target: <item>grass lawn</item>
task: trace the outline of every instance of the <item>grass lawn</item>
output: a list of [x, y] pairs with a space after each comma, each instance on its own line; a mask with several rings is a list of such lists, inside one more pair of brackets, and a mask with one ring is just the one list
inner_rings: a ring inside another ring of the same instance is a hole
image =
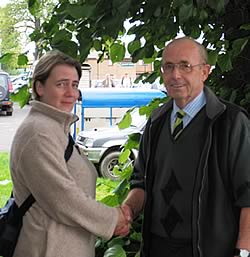
[[[5, 152], [0, 152], [0, 208], [3, 207], [10, 195], [11, 194], [12, 186], [9, 170], [9, 153]], [[106, 196], [117, 186], [118, 182], [110, 181], [112, 180], [102, 178], [98, 178], [97, 180], [96, 187], [96, 197], [98, 201]]]
[[11, 193], [12, 187], [9, 170], [9, 154], [6, 152], [1, 152], [0, 155], [0, 207], [3, 207], [6, 202], [8, 199]]

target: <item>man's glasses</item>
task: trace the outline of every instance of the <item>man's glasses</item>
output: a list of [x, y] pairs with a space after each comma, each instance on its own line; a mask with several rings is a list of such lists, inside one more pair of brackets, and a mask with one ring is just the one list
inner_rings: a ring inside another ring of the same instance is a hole
[[192, 65], [188, 63], [182, 62], [184, 63], [180, 62], [182, 63], [165, 63], [165, 64], [161, 66], [161, 72], [165, 74], [169, 74], [173, 72], [175, 68], [179, 68], [178, 69], [180, 73], [188, 73], [192, 72], [192, 71], [194, 67], [204, 65], [204, 63], [196, 64], [197, 65]]

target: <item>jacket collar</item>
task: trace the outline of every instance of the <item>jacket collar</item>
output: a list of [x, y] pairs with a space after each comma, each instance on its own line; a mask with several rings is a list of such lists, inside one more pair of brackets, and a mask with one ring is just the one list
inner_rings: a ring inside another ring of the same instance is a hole
[[78, 116], [72, 113], [65, 112], [58, 109], [54, 107], [39, 101], [34, 100], [30, 103], [32, 107], [31, 112], [38, 112], [43, 114], [47, 116], [61, 124], [63, 126], [65, 133], [68, 133], [69, 131], [70, 126], [79, 119]]
[[[205, 86], [204, 89], [204, 91], [206, 99], [206, 107], [205, 105], [207, 117], [212, 120], [226, 109], [226, 105], [221, 102], [218, 98], [212, 91], [212, 90]], [[154, 110], [151, 116], [152, 123], [153, 122], [163, 115], [167, 113], [168, 111], [172, 109], [173, 103], [173, 99], [172, 99], [170, 100], [155, 111]]]

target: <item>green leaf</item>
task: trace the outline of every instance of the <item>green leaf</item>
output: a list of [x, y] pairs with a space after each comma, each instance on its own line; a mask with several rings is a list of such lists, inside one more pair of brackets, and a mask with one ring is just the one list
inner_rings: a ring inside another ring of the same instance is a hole
[[91, 18], [95, 10], [96, 6], [97, 5], [92, 5], [84, 4], [80, 5], [76, 4], [69, 4], [66, 9], [67, 13], [73, 17], [75, 19], [86, 18]]
[[225, 5], [225, 0], [208, 0], [207, 3], [210, 8], [215, 10], [215, 12], [219, 14], [220, 13], [223, 11], [224, 11]]
[[5, 64], [6, 63], [7, 64], [11, 59], [14, 55], [13, 53], [7, 53], [5, 54], [0, 57], [0, 63]]
[[94, 40], [93, 45], [93, 46], [96, 51], [101, 51], [102, 49], [102, 44], [100, 40]]
[[207, 20], [208, 16], [208, 14], [206, 10], [204, 9], [203, 8], [200, 12], [200, 20], [203, 21]]
[[140, 40], [135, 40], [131, 42], [128, 44], [128, 50], [130, 54], [133, 54], [136, 50], [140, 48], [141, 46]]
[[195, 39], [199, 38], [201, 34], [201, 28], [200, 30], [199, 26], [192, 26], [191, 32], [190, 35], [192, 37]]
[[222, 71], [222, 72], [226, 72], [232, 70], [233, 67], [232, 66], [231, 56], [228, 54], [222, 54], [218, 56], [218, 64]]
[[[42, 27], [44, 31], [45, 34], [46, 32], [46, 36], [44, 37], [49, 37], [53, 35], [58, 31], [59, 31], [59, 24], [58, 24], [59, 22], [58, 17], [53, 16], [50, 20], [49, 22], [44, 22], [42, 25]], [[40, 31], [41, 30], [38, 30], [38, 34]]]
[[36, 41], [36, 42], [45, 36], [44, 35], [44, 34], [37, 30], [34, 30], [29, 36], [30, 40], [32, 41]]
[[185, 4], [185, 0], [174, 0], [172, 3], [172, 5], [173, 9], [174, 9]]
[[141, 242], [142, 238], [142, 233], [140, 232], [133, 232], [130, 236], [130, 238], [136, 241]]
[[117, 11], [118, 11], [119, 15], [124, 16], [126, 17], [128, 13], [128, 11], [131, 5], [131, 0], [125, 0], [127, 1], [121, 0], [113, 0], [112, 3], [113, 4], [113, 8]]
[[142, 48], [144, 47], [140, 48], [135, 51], [134, 52], [132, 55], [132, 62], [136, 63], [137, 62], [140, 60], [142, 60], [144, 58], [145, 54], [144, 50], [146, 49]]
[[250, 24], [244, 24], [240, 26], [240, 29], [246, 30], [250, 30]]
[[123, 60], [125, 56], [125, 52], [126, 50], [124, 45], [122, 44], [115, 43], [111, 45], [110, 50], [110, 56], [111, 60], [113, 63], [122, 61]]
[[80, 55], [80, 62], [84, 62], [87, 57], [89, 53], [91, 48], [93, 47], [93, 43], [92, 39], [91, 32], [88, 28], [84, 27], [82, 27], [82, 28], [78, 35], [77, 36], [78, 41], [80, 45], [79, 47]]
[[20, 87], [18, 91], [15, 93], [11, 93], [11, 97], [10, 95], [12, 101], [19, 103], [19, 105], [21, 108], [26, 105], [29, 101], [30, 97], [29, 88], [28, 90], [28, 85], [26, 85], [21, 87]]
[[234, 39], [232, 46], [232, 52], [233, 50], [232, 54], [234, 57], [239, 55], [247, 44], [249, 40], [249, 38], [240, 38], [235, 40]]
[[188, 4], [190, 5], [184, 4], [180, 7], [179, 12], [179, 19], [181, 24], [188, 20], [191, 16], [192, 18], [193, 10], [193, 4]]
[[36, 14], [39, 10], [40, 6], [40, 0], [28, 0], [28, 8], [30, 13], [34, 16], [36, 16]]
[[151, 58], [154, 54], [154, 48], [153, 44], [147, 44], [144, 46], [144, 50], [145, 58]]
[[64, 29], [61, 30], [57, 31], [59, 32], [56, 32], [52, 39], [51, 44], [54, 45], [58, 43], [58, 42], [65, 41], [70, 41], [72, 36], [70, 32]]
[[229, 101], [231, 102], [235, 102], [238, 92], [237, 88], [236, 90], [232, 90], [232, 91]]
[[218, 52], [214, 50], [210, 50], [209, 52], [208, 50], [208, 64], [213, 65], [215, 65], [217, 61], [218, 57]]
[[118, 195], [112, 194], [113, 195], [108, 195], [101, 199], [100, 202], [102, 202], [102, 203], [112, 207], [118, 206], [119, 204]]
[[128, 160], [131, 153], [132, 152], [128, 149], [127, 149], [123, 151], [122, 151], [120, 155], [119, 156], [119, 160], [118, 158], [119, 163], [124, 163]]
[[113, 245], [112, 247], [107, 249], [105, 252], [103, 257], [125, 257], [127, 256], [125, 251], [124, 250], [121, 245]]
[[158, 77], [159, 76], [158, 72], [154, 72], [156, 71], [152, 72], [148, 77], [147, 75], [147, 78], [142, 81], [144, 82], [153, 83]]
[[66, 54], [74, 58], [77, 58], [77, 54], [78, 46], [75, 42], [71, 41], [62, 41], [55, 44], [56, 45], [51, 44], [52, 48], [53, 48], [57, 49]]
[[141, 74], [135, 79], [134, 83], [136, 83], [140, 82], [143, 78], [148, 76], [149, 74], [149, 72], [146, 72]]
[[134, 133], [129, 135], [129, 138], [124, 146], [124, 149], [138, 149], [139, 147], [139, 142], [141, 135], [139, 132], [138, 133]]
[[108, 242], [108, 246], [109, 248], [114, 246], [115, 245], [119, 245], [124, 246], [125, 244], [124, 239], [120, 237], [116, 237], [114, 238], [110, 241]]
[[18, 57], [18, 65], [21, 66], [29, 64], [28, 63], [28, 57], [24, 54], [20, 54]]
[[128, 181], [125, 179], [123, 179], [119, 184], [113, 191], [113, 193], [118, 195], [122, 193], [123, 191], [124, 193], [124, 191], [128, 185]]
[[122, 119], [118, 124], [119, 129], [123, 129], [127, 128], [131, 125], [132, 121], [132, 118], [130, 112], [126, 112]]

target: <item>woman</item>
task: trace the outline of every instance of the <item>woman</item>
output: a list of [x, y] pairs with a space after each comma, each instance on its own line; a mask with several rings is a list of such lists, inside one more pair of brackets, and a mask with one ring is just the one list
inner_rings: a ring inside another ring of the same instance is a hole
[[28, 195], [32, 194], [36, 200], [24, 217], [22, 228], [13, 257], [22, 257], [26, 256], [35, 257], [94, 257], [94, 251], [95, 235], [108, 239], [122, 231], [126, 234], [128, 230], [127, 226], [120, 225], [126, 220], [120, 209], [109, 207], [95, 201], [95, 187], [97, 174], [94, 167], [85, 156], [80, 155], [75, 147], [68, 163], [65, 162], [64, 153], [68, 143], [68, 134], [72, 123], [76, 122], [78, 118], [70, 112], [79, 96], [78, 86], [81, 75], [81, 67], [78, 62], [58, 51], [51, 51], [41, 58], [34, 70], [32, 86], [34, 98], [30, 112], [19, 128], [13, 140], [11, 151], [10, 164], [14, 195], [19, 206], [26, 199]]

